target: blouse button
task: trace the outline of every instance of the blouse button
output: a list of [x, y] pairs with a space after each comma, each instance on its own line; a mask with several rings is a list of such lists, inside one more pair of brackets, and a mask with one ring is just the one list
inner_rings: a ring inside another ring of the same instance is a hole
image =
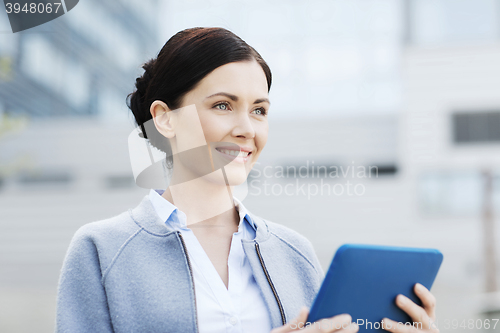
[[229, 321], [232, 325], [236, 325], [238, 321], [237, 322], [237, 318], [235, 316], [231, 316], [233, 317], [230, 317]]

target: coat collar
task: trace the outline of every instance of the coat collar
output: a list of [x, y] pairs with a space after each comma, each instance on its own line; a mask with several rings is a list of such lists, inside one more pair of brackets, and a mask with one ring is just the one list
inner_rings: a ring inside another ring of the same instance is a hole
[[[137, 224], [146, 231], [151, 234], [159, 236], [163, 236], [174, 231], [165, 224], [157, 214], [147, 194], [142, 200], [138, 206], [132, 209], [129, 209], [129, 214], [136, 224]], [[270, 235], [268, 226], [265, 220], [257, 216], [246, 210], [247, 215], [256, 228], [256, 237], [253, 241], [261, 242], [266, 240]]]

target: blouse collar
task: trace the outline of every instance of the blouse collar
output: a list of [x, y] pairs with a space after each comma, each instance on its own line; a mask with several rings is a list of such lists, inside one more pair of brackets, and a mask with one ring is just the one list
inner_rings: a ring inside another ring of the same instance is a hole
[[[187, 228], [187, 219], [185, 213], [179, 210], [177, 207], [161, 196], [165, 190], [158, 190], [150, 189], [149, 198], [157, 214], [163, 222], [170, 226], [171, 228], [175, 226], [185, 229]], [[248, 215], [248, 211], [241, 202], [237, 198], [233, 196], [233, 201], [239, 215], [238, 232], [240, 232], [242, 227], [242, 221], [246, 221], [256, 231], [256, 226], [252, 219]]]

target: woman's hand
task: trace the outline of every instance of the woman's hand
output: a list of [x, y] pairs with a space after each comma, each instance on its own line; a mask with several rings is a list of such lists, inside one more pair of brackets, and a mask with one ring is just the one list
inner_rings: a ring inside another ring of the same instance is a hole
[[350, 332], [354, 333], [358, 331], [359, 327], [356, 323], [351, 322], [351, 316], [347, 314], [343, 314], [323, 319], [317, 322], [306, 325], [306, 321], [308, 316], [309, 310], [303, 306], [298, 316], [286, 324], [278, 328], [272, 330], [270, 333], [286, 333], [301, 330], [305, 333], [312, 333], [319, 332], [323, 333], [330, 332]]
[[418, 283], [414, 287], [415, 292], [422, 302], [423, 307], [417, 305], [410, 299], [403, 295], [398, 295], [396, 299], [396, 304], [412, 318], [413, 322], [413, 326], [405, 326], [403, 322], [399, 324], [395, 321], [386, 318], [383, 319], [383, 328], [387, 331], [395, 333], [420, 332], [426, 332], [439, 333], [439, 330], [434, 323], [436, 318], [435, 315], [436, 299], [426, 287]]

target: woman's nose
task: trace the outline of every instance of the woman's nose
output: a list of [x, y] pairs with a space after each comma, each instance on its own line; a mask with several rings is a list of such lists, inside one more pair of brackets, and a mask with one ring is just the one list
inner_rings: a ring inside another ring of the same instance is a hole
[[244, 113], [242, 113], [238, 115], [237, 114], [233, 130], [233, 136], [240, 137], [242, 136], [248, 139], [251, 139], [255, 137], [255, 130], [251, 119], [249, 115]]

